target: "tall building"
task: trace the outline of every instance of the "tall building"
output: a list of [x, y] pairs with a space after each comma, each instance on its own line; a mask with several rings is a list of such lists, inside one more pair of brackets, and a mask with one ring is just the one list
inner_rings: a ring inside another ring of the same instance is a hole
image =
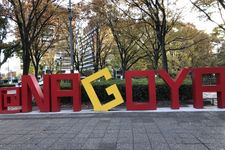
[[84, 71], [88, 70], [90, 71], [94, 71], [94, 49], [93, 51], [94, 43], [94, 38], [96, 30], [96, 28], [95, 28], [91, 30], [82, 36], [78, 38], [78, 43], [77, 41], [78, 48], [80, 59], [80, 70]]
[[[94, 38], [96, 29], [93, 29], [85, 34], [84, 33], [80, 31], [81, 32], [76, 31], [76, 37], [75, 51], [77, 51], [79, 64], [79, 70], [82, 71], [94, 71], [94, 53], [93, 49], [94, 45]], [[55, 55], [56, 69], [62, 73], [69, 73], [71, 68], [71, 60], [70, 55], [68, 52], [68, 50], [58, 50]]]

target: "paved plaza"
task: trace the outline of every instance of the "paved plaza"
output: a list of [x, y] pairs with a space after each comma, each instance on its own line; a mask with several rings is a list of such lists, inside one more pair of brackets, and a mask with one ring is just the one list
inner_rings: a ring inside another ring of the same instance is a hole
[[225, 149], [225, 112], [128, 112], [110, 112], [106, 113], [82, 113], [60, 114], [6, 115], [0, 115], [0, 150], [8, 149], [23, 150], [29, 149], [33, 150], [38, 149], [42, 150], [47, 149], [88, 149], [123, 150], [146, 150], [144, 149], [153, 150], [206, 150], [210, 149], [215, 150], [220, 150]]

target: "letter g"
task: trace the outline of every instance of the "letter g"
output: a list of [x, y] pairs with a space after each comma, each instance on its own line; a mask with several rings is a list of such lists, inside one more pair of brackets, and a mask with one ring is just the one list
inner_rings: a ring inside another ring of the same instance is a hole
[[115, 99], [107, 103], [102, 105], [91, 83], [92, 82], [102, 77], [103, 77], [107, 80], [111, 79], [112, 77], [108, 69], [106, 68], [102, 70], [90, 76], [89, 76], [81, 81], [89, 97], [94, 108], [94, 111], [107, 111], [123, 103], [124, 101], [122, 97], [120, 92], [119, 92], [118, 88], [115, 83], [109, 87], [106, 88], [106, 91], [108, 95], [114, 94]]

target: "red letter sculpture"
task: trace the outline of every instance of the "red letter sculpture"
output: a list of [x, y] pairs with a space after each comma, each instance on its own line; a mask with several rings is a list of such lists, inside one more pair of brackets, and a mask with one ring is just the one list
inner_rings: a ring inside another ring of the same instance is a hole
[[[10, 88], [0, 88], [0, 113], [18, 113], [22, 110], [20, 109], [22, 108], [18, 109], [12, 108], [14, 107], [19, 107], [17, 106], [21, 107], [21, 89], [20, 87], [12, 87]], [[9, 108], [10, 107], [12, 107], [11, 109], [10, 111]]]
[[[155, 110], [156, 108], [156, 97], [155, 80], [155, 75], [154, 71], [127, 71], [125, 75], [126, 85], [126, 104], [127, 110]], [[132, 91], [132, 77], [148, 77], [148, 85], [149, 101], [144, 103], [139, 103], [133, 102]]]
[[[67, 96], [73, 97], [73, 111], [80, 111], [81, 109], [81, 95], [80, 86], [80, 75], [78, 74], [56, 74], [51, 76], [52, 94], [52, 111], [55, 112], [59, 112], [60, 110], [60, 97], [69, 97]], [[60, 81], [63, 80], [70, 80], [72, 84], [72, 85], [71, 89], [67, 90], [61, 90], [60, 87]]]
[[22, 76], [22, 112], [28, 112], [32, 111], [32, 96], [33, 94], [36, 103], [40, 110], [40, 112], [50, 112], [50, 75], [45, 75], [44, 77], [44, 81], [43, 92], [38, 83], [35, 77], [36, 76], [30, 75], [24, 75], [26, 76]]
[[[194, 108], [203, 108], [203, 92], [217, 92], [217, 96], [218, 106], [220, 108], [225, 108], [225, 67], [220, 67], [222, 68], [217, 67], [219, 68], [196, 68], [191, 70], [193, 70], [192, 74], [193, 86], [193, 92]], [[217, 81], [216, 85], [202, 85], [202, 76], [205, 74], [215, 74], [216, 76], [216, 81]]]
[[172, 109], [178, 109], [180, 108], [179, 97], [179, 89], [183, 81], [187, 75], [189, 73], [190, 69], [185, 69], [185, 68], [181, 70], [178, 75], [177, 75], [175, 80], [171, 78], [169, 74], [164, 70], [159, 70], [157, 71], [160, 75], [162, 78], [170, 88], [170, 92], [171, 106]]

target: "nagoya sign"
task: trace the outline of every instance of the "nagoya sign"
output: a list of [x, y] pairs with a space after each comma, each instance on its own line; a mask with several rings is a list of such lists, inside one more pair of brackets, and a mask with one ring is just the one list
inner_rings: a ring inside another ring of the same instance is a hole
[[[40, 112], [60, 112], [60, 97], [72, 97], [73, 101], [73, 112], [81, 111], [81, 91], [80, 84], [82, 83], [84, 88], [87, 93], [95, 111], [107, 111], [123, 103], [124, 101], [118, 89], [116, 84], [112, 85], [105, 90], [109, 95], [113, 94], [115, 99], [105, 104], [101, 104], [101, 103], [91, 83], [99, 78], [104, 77], [106, 81], [112, 77], [108, 69], [106, 68], [80, 81], [80, 74], [63, 74], [45, 75], [43, 89], [39, 86], [37, 81], [35, 77], [31, 75], [22, 76], [22, 87], [0, 88], [0, 113], [11, 113], [28, 112], [32, 111], [32, 96], [33, 96], [38, 108], [39, 108]], [[219, 67], [215, 68], [196, 68], [190, 69], [185, 68], [181, 70], [174, 80], [172, 79], [168, 73], [164, 70], [160, 70], [136, 71], [128, 71], [125, 73], [126, 87], [126, 104], [127, 110], [157, 110], [156, 101], [156, 94], [155, 73], [159, 74], [166, 83], [170, 89], [171, 109], [180, 109], [179, 98], [179, 89], [186, 76], [190, 73], [192, 74], [193, 104], [196, 109], [203, 109], [203, 92], [217, 92], [218, 102], [218, 108], [225, 108], [225, 67]], [[132, 95], [132, 77], [148, 77], [148, 88], [149, 98], [148, 102], [139, 103], [133, 102]], [[203, 85], [202, 80], [204, 74], [216, 74], [216, 81], [217, 81], [215, 85]], [[70, 80], [72, 84], [71, 89], [67, 90], [60, 90], [60, 80]], [[21, 109], [15, 110], [10, 110], [9, 107], [15, 107], [20, 105]], [[15, 94], [9, 94], [11, 90], [15, 91]]]

